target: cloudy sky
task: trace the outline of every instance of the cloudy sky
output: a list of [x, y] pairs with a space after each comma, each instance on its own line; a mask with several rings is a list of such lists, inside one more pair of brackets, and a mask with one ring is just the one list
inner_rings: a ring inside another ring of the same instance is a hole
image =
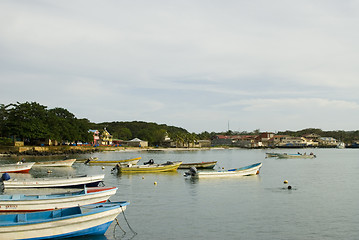
[[265, 131], [300, 130], [306, 128], [319, 128], [323, 130], [357, 130], [359, 125], [359, 1], [305, 0], [300, 1], [280, 0], [182, 0], [178, 1], [156, 0], [110, 0], [106, 1], [84, 0], [63, 1], [53, 0], [1, 0], [0, 8], [0, 103], [36, 102], [49, 108], [61, 107], [70, 111], [78, 118], [88, 118], [91, 122], [120, 121], [145, 121], [182, 127], [191, 132], [216, 131], [251, 131], [258, 129]]

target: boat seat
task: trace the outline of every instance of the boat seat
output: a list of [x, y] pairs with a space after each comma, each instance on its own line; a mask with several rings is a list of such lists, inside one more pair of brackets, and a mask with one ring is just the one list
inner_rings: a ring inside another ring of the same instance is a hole
[[21, 195], [19, 194], [14, 194], [14, 196], [13, 194], [11, 199], [16, 200], [20, 200], [21, 199]]
[[62, 216], [62, 209], [60, 209], [52, 211], [52, 217], [54, 218], [58, 218]]
[[27, 222], [27, 215], [25, 214], [18, 214], [17, 217], [17, 222]]

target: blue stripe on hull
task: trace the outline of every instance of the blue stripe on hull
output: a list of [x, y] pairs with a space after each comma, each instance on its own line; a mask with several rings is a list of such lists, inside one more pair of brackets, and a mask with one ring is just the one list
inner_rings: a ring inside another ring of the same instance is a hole
[[72, 232], [64, 234], [55, 235], [51, 236], [40, 237], [36, 238], [26, 238], [26, 240], [34, 240], [53, 239], [58, 239], [65, 238], [82, 236], [87, 235], [104, 235], [107, 230], [111, 224], [113, 222], [111, 221], [109, 222], [108, 222], [98, 226], [86, 229], [80, 230], [81, 231]]

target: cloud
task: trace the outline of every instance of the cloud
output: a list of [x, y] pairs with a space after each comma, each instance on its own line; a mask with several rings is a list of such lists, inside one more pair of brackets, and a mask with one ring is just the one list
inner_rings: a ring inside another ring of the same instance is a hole
[[96, 122], [106, 121], [141, 120], [172, 124], [194, 131], [226, 130], [228, 121], [239, 130], [301, 128], [313, 125], [329, 129], [355, 128], [356, 112], [358, 104], [357, 92], [359, 88], [357, 62], [359, 37], [353, 29], [357, 28], [359, 4], [355, 1], [340, 3], [333, 1], [305, 1], [295, 2], [254, 0], [250, 1], [198, 1], [109, 1], [105, 3], [78, 0], [70, 2], [30, 1], [1, 1], [0, 6], [0, 82], [2, 86], [0, 99], [4, 104], [19, 101], [37, 101], [45, 106], [66, 108], [79, 117], [84, 117]]

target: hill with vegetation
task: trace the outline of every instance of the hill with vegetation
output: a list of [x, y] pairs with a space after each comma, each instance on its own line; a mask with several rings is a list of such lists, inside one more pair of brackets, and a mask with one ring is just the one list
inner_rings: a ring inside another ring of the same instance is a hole
[[[106, 128], [112, 135], [114, 139], [129, 140], [134, 138], [138, 138], [148, 141], [150, 146], [160, 145], [166, 136], [170, 137], [173, 141], [187, 142], [191, 142], [202, 139], [210, 139], [214, 136], [219, 134], [226, 135], [254, 135], [259, 133], [259, 129], [249, 132], [235, 132], [231, 131], [215, 133], [215, 132], [190, 133], [184, 128], [142, 121], [122, 122], [116, 121], [112, 122], [94, 123], [85, 118], [81, 119], [76, 118], [74, 114], [63, 108], [58, 108], [48, 109], [47, 107], [35, 102], [31, 102], [19, 103], [9, 104], [9, 105], [0, 104], [0, 145], [11, 145], [15, 140], [24, 141], [25, 145], [34, 145], [41, 140], [48, 139], [55, 140], [59, 143], [70, 142], [91, 142], [93, 139], [92, 133], [88, 133], [90, 129], [96, 129], [100, 131]], [[333, 137], [341, 141], [348, 143], [359, 140], [359, 131], [323, 131], [319, 129], [310, 128], [298, 131], [284, 131], [277, 134], [296, 136], [302, 136], [310, 133], [314, 133], [324, 137]]]

